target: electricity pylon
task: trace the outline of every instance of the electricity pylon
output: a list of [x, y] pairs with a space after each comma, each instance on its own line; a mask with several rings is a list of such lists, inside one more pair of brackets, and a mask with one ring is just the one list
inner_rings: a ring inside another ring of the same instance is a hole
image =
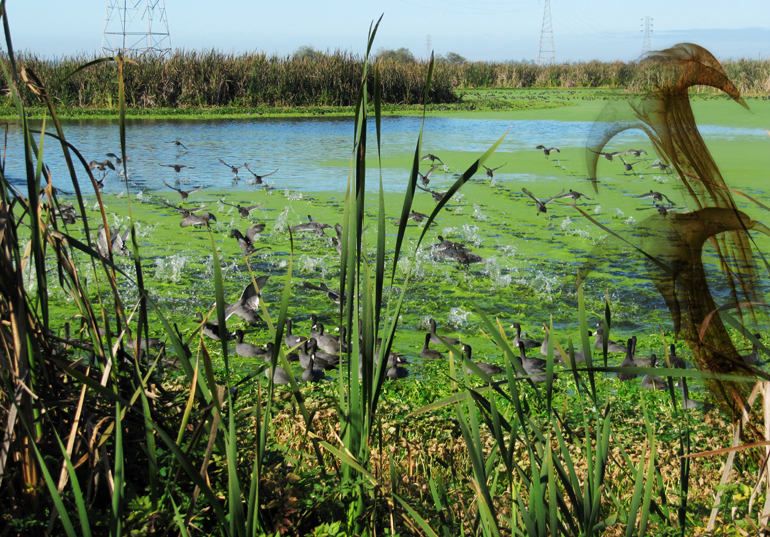
[[652, 32], [653, 20], [651, 16], [646, 16], [645, 19], [641, 19], [644, 21], [644, 38], [642, 52], [642, 56], [651, 51], [651, 36]]
[[555, 64], [555, 49], [550, 4], [550, 0], [545, 0], [544, 13], [539, 46], [539, 50], [537, 60], [537, 65], [551, 64]]
[[119, 53], [126, 55], [149, 55], [162, 56], [171, 52], [171, 44], [164, 0], [108, 0], [105, 25], [102, 43], [102, 52], [106, 55], [115, 55]]

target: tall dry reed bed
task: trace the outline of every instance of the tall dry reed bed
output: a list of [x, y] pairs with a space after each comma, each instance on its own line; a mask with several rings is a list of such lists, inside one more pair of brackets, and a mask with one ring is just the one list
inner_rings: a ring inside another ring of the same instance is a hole
[[[181, 50], [166, 58], [135, 58], [136, 63], [125, 66], [127, 106], [135, 108], [177, 108], [231, 106], [236, 107], [274, 106], [350, 106], [354, 105], [363, 69], [363, 62], [357, 55], [340, 51], [308, 57], [268, 55], [262, 52], [235, 54], [215, 50], [201, 51]], [[454, 89], [487, 87], [502, 88], [571, 88], [624, 87], [636, 93], [667, 85], [666, 75], [655, 62], [610, 62], [590, 61], [541, 66], [525, 62], [496, 62], [436, 63], [429, 99], [430, 103], [448, 103], [458, 101]], [[88, 108], [113, 108], [117, 106], [117, 67], [113, 64], [103, 64], [64, 81], [67, 74], [94, 58], [87, 55], [71, 56], [50, 60], [28, 53], [21, 53], [18, 58], [19, 65], [31, 68], [48, 88], [55, 103], [65, 107]], [[425, 83], [425, 63], [384, 59], [380, 62], [384, 104], [420, 104]], [[725, 70], [742, 93], [770, 93], [770, 60], [741, 59], [724, 63]], [[22, 98], [27, 106], [35, 103], [33, 93], [24, 88]], [[7, 94], [7, 86], [3, 83], [0, 91]]]
[[[210, 51], [177, 51], [168, 58], [135, 58], [135, 63], [127, 65], [124, 72], [127, 106], [138, 108], [168, 107], [175, 108], [221, 106], [251, 107], [256, 106], [351, 106], [355, 104], [361, 79], [364, 72], [362, 59], [350, 53], [335, 53], [311, 59], [271, 56], [261, 53], [236, 54]], [[21, 54], [17, 62], [35, 71], [49, 91], [54, 102], [65, 107], [113, 108], [117, 106], [117, 67], [113, 64], [102, 64], [63, 81], [67, 75], [93, 58], [86, 55], [49, 60], [30, 54]], [[390, 104], [420, 104], [425, 83], [425, 69], [423, 65], [391, 61], [383, 61], [381, 68], [384, 101]], [[438, 69], [429, 96], [432, 103], [457, 101], [453, 91], [456, 83], [450, 71]], [[25, 104], [35, 103], [34, 95], [26, 87], [21, 93]], [[7, 87], [3, 82], [2, 92], [7, 93]]]

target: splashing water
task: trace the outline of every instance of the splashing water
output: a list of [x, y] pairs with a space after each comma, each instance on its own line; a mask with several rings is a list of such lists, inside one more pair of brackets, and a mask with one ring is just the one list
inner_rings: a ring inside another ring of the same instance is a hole
[[327, 255], [319, 258], [313, 258], [306, 255], [302, 255], [297, 262], [297, 268], [299, 272], [308, 273], [312, 273], [320, 271], [322, 279], [326, 279], [329, 268], [327, 261]]
[[594, 214], [597, 215], [599, 215], [602, 209], [600, 205], [597, 205], [594, 210]]
[[632, 216], [623, 222], [626, 225], [635, 225], [636, 223], [636, 221], [633, 216]]
[[474, 204], [474, 212], [472, 216], [472, 218], [479, 222], [484, 221], [485, 221], [489, 218], [482, 212], [483, 207], [480, 205]]
[[472, 313], [469, 311], [465, 311], [457, 307], [451, 308], [451, 309], [447, 318], [447, 327], [458, 329], [466, 327], [469, 323], [467, 317]]
[[284, 233], [289, 229], [288, 220], [288, 216], [290, 208], [287, 205], [281, 212], [276, 219], [273, 228], [275, 233]]
[[179, 283], [182, 277], [185, 266], [189, 259], [189, 258], [180, 254], [179, 254], [168, 257], [161, 257], [156, 259], [154, 263], [155, 267], [155, 277], [160, 280], [175, 283]]
[[284, 192], [284, 197], [288, 199], [290, 201], [298, 201], [302, 199], [303, 198], [303, 194], [302, 193], [298, 191], [294, 192], [289, 192], [291, 191], [287, 188]]
[[509, 274], [502, 274], [503, 269], [495, 256], [485, 259], [483, 270], [484, 274], [488, 276], [492, 282], [493, 288], [499, 288], [508, 287], [512, 281], [512, 276]]
[[472, 226], [465, 223], [462, 227], [457, 230], [459, 235], [463, 241], [471, 244], [476, 247], [480, 246], [484, 239], [480, 235], [478, 226]]

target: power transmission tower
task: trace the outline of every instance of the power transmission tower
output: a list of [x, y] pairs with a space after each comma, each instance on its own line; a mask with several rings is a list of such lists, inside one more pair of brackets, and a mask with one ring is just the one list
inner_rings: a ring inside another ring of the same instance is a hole
[[651, 37], [653, 24], [653, 20], [651, 16], [646, 16], [645, 19], [641, 19], [644, 21], [644, 38], [642, 52], [642, 56], [651, 51], [652, 50], [651, 43]]
[[544, 12], [537, 61], [537, 65], [551, 64], [555, 64], [555, 48], [551, 15], [550, 0], [545, 0]]
[[430, 59], [431, 49], [431, 35], [427, 33], [426, 40], [426, 59], [428, 60]]
[[171, 44], [164, 0], [107, 0], [107, 6], [106, 19], [102, 43], [102, 52], [106, 55], [115, 55], [120, 52], [126, 55], [151, 55], [162, 56], [171, 52]]

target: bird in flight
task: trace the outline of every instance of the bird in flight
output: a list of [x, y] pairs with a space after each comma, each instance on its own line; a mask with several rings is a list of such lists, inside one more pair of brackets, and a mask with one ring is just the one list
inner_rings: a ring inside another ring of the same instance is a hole
[[582, 196], [583, 197], [589, 200], [593, 199], [591, 198], [590, 198], [578, 192], [574, 191], [570, 189], [569, 192], [568, 192], [556, 197], [557, 199], [560, 198], [565, 198], [570, 197], [575, 201], [579, 200]]
[[248, 163], [245, 163], [244, 166], [254, 177], [256, 186], [257, 185], [261, 185], [262, 183], [262, 179], [263, 179], [272, 175], [278, 171], [278, 169], [277, 169], [273, 172], [269, 173], [265, 175], [259, 175], [255, 173], [249, 168]]
[[633, 156], [638, 158], [642, 154], [647, 155], [646, 151], [642, 149], [638, 150], [630, 149], [625, 152], [625, 155], [633, 155]]
[[651, 191], [647, 193], [634, 197], [638, 199], [652, 198], [654, 202], [663, 202], [663, 197], [669, 204], [674, 205], [673, 201], [665, 195], [659, 192]]
[[548, 158], [551, 152], [555, 151], [560, 153], [560, 152], [559, 148], [555, 147], [546, 148], [544, 145], [540, 145], [536, 146], [536, 148], [537, 149], [543, 150], [545, 155], [545, 158]]
[[530, 197], [536, 202], [537, 211], [538, 217], [541, 212], [546, 214], [547, 210], [546, 205], [554, 200], [558, 198], [563, 194], [563, 190], [555, 196], [545, 201], [540, 200], [525, 188], [522, 188], [522, 191]]
[[233, 174], [235, 179], [239, 179], [238, 175], [238, 171], [242, 168], [247, 166], [245, 163], [241, 166], [234, 166], [227, 163], [223, 160], [220, 157], [219, 161], [226, 166], [230, 168]]
[[175, 141], [170, 141], [165, 143], [171, 143], [178, 147], [180, 147], [180, 146], [186, 150], [187, 150], [186, 146], [181, 142], [177, 140], [173, 140]]
[[493, 178], [493, 172], [501, 168], [507, 164], [508, 163], [506, 163], [502, 165], [491, 169], [483, 165], [482, 165], [486, 170], [486, 174], [488, 178]]
[[607, 160], [612, 162], [614, 156], [619, 156], [622, 152], [619, 151], [615, 152], [599, 152], [591, 150], [593, 152], [606, 158]]
[[99, 161], [92, 160], [89, 164], [89, 170], [97, 169], [100, 171], [104, 171], [108, 168], [114, 171], [115, 167], [111, 161], [107, 160], [99, 162]]
[[654, 164], [653, 164], [647, 168], [656, 168], [660, 170], [661, 172], [666, 171], [671, 174], [671, 167], [665, 164], [659, 162]]
[[627, 162], [621, 157], [619, 157], [623, 164], [626, 172], [632, 172], [633, 170], [633, 166], [638, 163], [643, 161], [638, 161], [631, 163]]
[[[123, 163], [122, 159], [115, 154], [113, 153], [108, 153], [104, 156], [106, 156], [110, 158], [115, 159], [117, 165], [121, 165]], [[131, 161], [131, 158], [127, 156], [125, 161]]]
[[174, 170], [177, 174], [181, 172], [181, 170], [186, 168], [189, 169], [195, 169], [195, 167], [191, 166], [174, 164], [170, 165], [167, 165], [159, 164], [159, 166], [173, 168]]
[[165, 182], [165, 180], [162, 182], [168, 187], [176, 191], [180, 194], [182, 200], [184, 200], [188, 198], [190, 194], [196, 192], [205, 188], [205, 186], [200, 186], [194, 189], [189, 191], [185, 191], [174, 187]]
[[420, 161], [429, 160], [433, 163], [437, 160], [443, 165], [444, 164], [439, 157], [430, 153], [427, 154], [420, 159]]
[[438, 165], [434, 165], [427, 173], [423, 175], [418, 170], [418, 175], [423, 185], [427, 187], [430, 181], [429, 176], [440, 166]]
[[239, 213], [242, 218], [249, 218], [251, 211], [258, 208], [262, 207], [266, 204], [260, 204], [252, 206], [245, 207], [237, 204], [230, 204], [226, 202], [225, 203], [223, 199], [219, 201], [225, 205], [229, 205], [238, 209]]

